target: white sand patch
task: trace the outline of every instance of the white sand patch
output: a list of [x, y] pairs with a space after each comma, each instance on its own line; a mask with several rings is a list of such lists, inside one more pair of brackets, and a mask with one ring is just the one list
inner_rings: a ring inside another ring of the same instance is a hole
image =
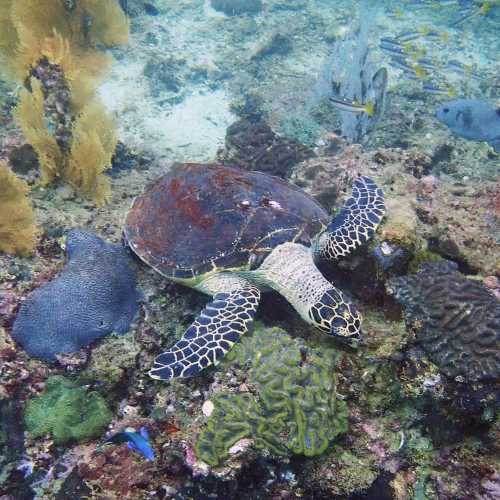
[[225, 92], [220, 89], [215, 91], [197, 92], [187, 96], [182, 102], [176, 105], [163, 107], [154, 102], [149, 93], [149, 87], [143, 75], [143, 62], [122, 62], [114, 65], [112, 77], [100, 87], [99, 94], [102, 101], [117, 120], [119, 138], [129, 146], [153, 152], [159, 158], [182, 160], [204, 161], [213, 159], [218, 149], [223, 146], [226, 129], [237, 118], [229, 110], [230, 101]]
[[183, 160], [195, 159], [200, 160], [208, 160], [213, 159], [217, 151], [224, 143], [226, 128], [237, 118], [229, 111], [229, 102], [225, 94], [221, 89], [212, 93], [202, 94], [196, 94], [189, 96], [182, 102], [168, 111], [161, 111], [153, 115], [143, 117], [144, 127], [149, 131], [150, 137], [172, 151], [176, 160]]
[[208, 18], [226, 18], [227, 16], [222, 12], [216, 11], [216, 10], [212, 8], [210, 0], [205, 0], [204, 2], [203, 9], [204, 15]]

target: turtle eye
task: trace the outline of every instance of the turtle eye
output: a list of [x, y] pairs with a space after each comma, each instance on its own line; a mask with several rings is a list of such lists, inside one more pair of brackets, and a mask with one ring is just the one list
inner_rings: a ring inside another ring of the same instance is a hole
[[445, 114], [449, 112], [450, 111], [449, 108], [445, 107], [444, 109], [443, 107], [443, 111]]

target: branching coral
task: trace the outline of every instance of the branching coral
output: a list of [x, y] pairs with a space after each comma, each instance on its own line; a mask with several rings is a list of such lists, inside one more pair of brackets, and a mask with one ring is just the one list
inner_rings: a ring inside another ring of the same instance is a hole
[[128, 21], [116, 0], [80, 0], [76, 2], [65, 2], [61, 0], [7, 0], [0, 15], [0, 52], [6, 75], [25, 84], [26, 88], [22, 90], [15, 115], [20, 126], [39, 157], [42, 184], [47, 184], [61, 178], [73, 186], [80, 195], [102, 204], [110, 197], [110, 182], [101, 174], [109, 166], [116, 143], [114, 123], [95, 99], [95, 89], [106, 74], [112, 57], [102, 52], [101, 48], [125, 44], [128, 37]]
[[24, 253], [32, 251], [35, 245], [36, 228], [34, 220], [34, 215], [31, 203], [26, 195], [29, 190], [27, 184], [13, 173], [4, 162], [0, 162], [0, 251], [12, 253]]
[[215, 410], [197, 441], [197, 455], [209, 464], [216, 465], [226, 456], [230, 447], [242, 438], [251, 437], [256, 448], [265, 448], [278, 455], [284, 455], [290, 452], [307, 456], [314, 456], [323, 453], [334, 437], [347, 430], [347, 411], [345, 403], [336, 398], [334, 368], [337, 357], [333, 350], [321, 354], [307, 349], [299, 339], [293, 339], [280, 329], [257, 329], [253, 335], [248, 337], [234, 349], [229, 358], [241, 364], [252, 363], [249, 373], [249, 382], [257, 388], [257, 396], [247, 393], [227, 395], [223, 394], [215, 397]]

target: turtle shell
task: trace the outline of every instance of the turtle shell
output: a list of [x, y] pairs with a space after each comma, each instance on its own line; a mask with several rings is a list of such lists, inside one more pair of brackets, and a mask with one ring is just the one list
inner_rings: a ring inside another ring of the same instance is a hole
[[233, 269], [255, 269], [273, 248], [287, 241], [295, 241], [309, 246], [311, 237], [317, 234], [328, 222], [328, 215], [316, 201], [297, 187], [281, 179], [260, 172], [250, 171], [219, 164], [177, 164], [166, 174], [147, 187], [144, 193], [136, 198], [127, 217], [124, 231], [125, 239], [134, 252], [145, 262], [166, 277], [177, 279], [191, 279], [216, 268]]

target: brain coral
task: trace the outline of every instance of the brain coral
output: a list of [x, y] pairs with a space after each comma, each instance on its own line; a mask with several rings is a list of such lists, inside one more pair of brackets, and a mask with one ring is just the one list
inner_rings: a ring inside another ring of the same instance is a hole
[[216, 465], [226, 456], [230, 447], [242, 438], [251, 437], [256, 448], [265, 448], [278, 455], [284, 455], [290, 452], [307, 456], [319, 455], [328, 447], [334, 437], [347, 430], [347, 409], [344, 402], [336, 398], [334, 369], [337, 359], [335, 351], [317, 352], [307, 348], [301, 339], [294, 339], [278, 328], [268, 329], [258, 328], [252, 336], [247, 336], [229, 355], [229, 361], [234, 358], [241, 365], [252, 364], [248, 374], [250, 384], [256, 388], [256, 393], [222, 394], [214, 398], [215, 409], [199, 438], [196, 447], [198, 456], [209, 464]]
[[449, 262], [436, 262], [422, 266], [422, 270], [416, 274], [389, 280], [387, 288], [404, 307], [406, 323], [417, 328], [417, 340], [421, 343], [431, 359], [447, 376], [454, 377], [460, 375], [472, 382], [498, 378], [500, 374], [500, 303], [482, 283], [464, 278], [457, 270], [457, 266]]
[[129, 257], [123, 247], [105, 242], [93, 234], [79, 230], [73, 230], [68, 234], [67, 241], [68, 262], [57, 278], [35, 290], [22, 305], [14, 324], [12, 336], [31, 355], [47, 361], [55, 360], [57, 354], [71, 353], [112, 332], [125, 333], [137, 312], [140, 295], [136, 288], [136, 277]]

